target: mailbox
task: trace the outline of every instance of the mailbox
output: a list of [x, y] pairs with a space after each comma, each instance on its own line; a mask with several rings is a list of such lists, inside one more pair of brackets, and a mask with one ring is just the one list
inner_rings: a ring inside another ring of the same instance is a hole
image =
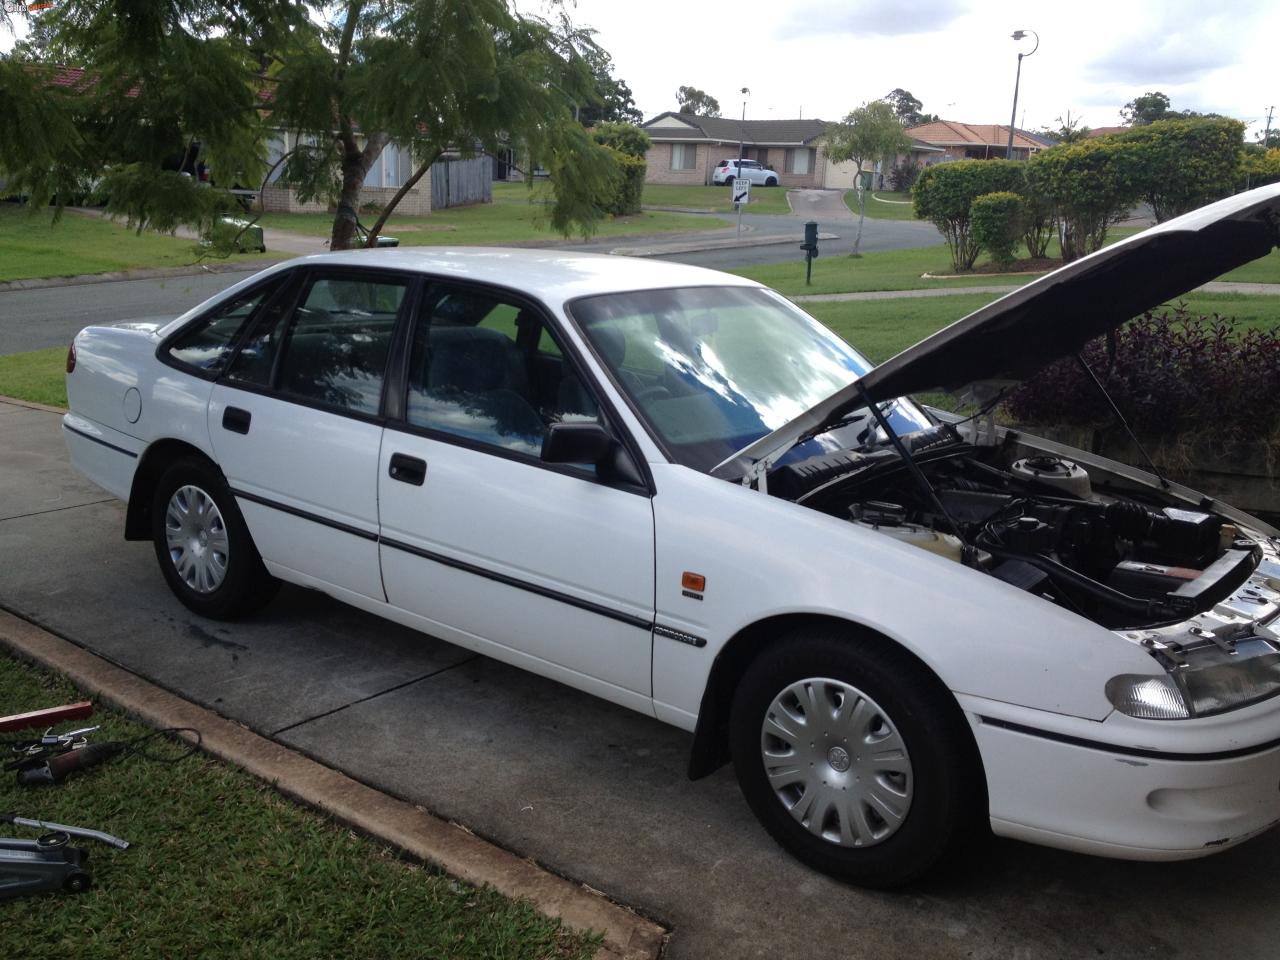
[[819, 255], [818, 246], [818, 223], [814, 221], [807, 221], [804, 226], [804, 241], [799, 247], [805, 252], [806, 264], [806, 285], [810, 284], [811, 278], [812, 261]]
[[801, 245], [801, 249], [805, 251], [808, 256], [813, 257], [817, 257], [819, 253], [818, 248], [818, 223], [813, 221], [805, 222], [804, 229], [804, 241]]

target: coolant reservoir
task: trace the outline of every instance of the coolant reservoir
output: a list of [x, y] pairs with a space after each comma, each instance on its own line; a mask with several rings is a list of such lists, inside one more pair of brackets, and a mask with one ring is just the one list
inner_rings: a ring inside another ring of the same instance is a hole
[[1012, 473], [1022, 479], [1031, 480], [1060, 489], [1082, 499], [1088, 499], [1091, 495], [1091, 486], [1089, 477], [1086, 471], [1074, 462], [1050, 455], [1039, 455], [1015, 461], [1012, 466]]
[[962, 541], [954, 535], [941, 533], [921, 526], [905, 523], [894, 525], [878, 524], [865, 519], [858, 519], [853, 522], [867, 529], [871, 529], [909, 544], [958, 562], [962, 559]]

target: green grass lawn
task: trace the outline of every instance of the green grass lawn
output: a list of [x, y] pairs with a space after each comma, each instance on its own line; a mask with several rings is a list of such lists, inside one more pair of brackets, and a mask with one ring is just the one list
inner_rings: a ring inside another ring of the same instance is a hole
[[1280, 284], [1280, 249], [1273, 249], [1269, 255], [1251, 262], [1225, 274], [1219, 279], [1226, 281]]
[[731, 271], [766, 284], [788, 295], [936, 288], [958, 288], [967, 286], [997, 284], [1019, 285], [1028, 281], [1029, 277], [994, 274], [974, 274], [946, 280], [922, 279], [924, 273], [947, 274], [951, 269], [949, 252], [944, 245], [931, 247], [863, 253], [858, 259], [845, 256], [820, 257], [813, 262], [812, 284], [805, 286], [805, 264], [801, 257], [790, 263], [753, 266]]
[[[870, 301], [813, 302], [802, 304], [803, 309], [828, 326], [874, 362], [882, 362], [934, 332], [998, 298], [1000, 294], [962, 294], [953, 296], [932, 298], [904, 298]], [[1192, 314], [1213, 314], [1235, 317], [1243, 326], [1280, 330], [1280, 297], [1237, 294], [1199, 294], [1181, 300]]]
[[[464, 884], [398, 857], [395, 852], [300, 807], [241, 771], [201, 754], [169, 764], [128, 756], [49, 787], [18, 787], [11, 772], [0, 778], [0, 810], [30, 818], [104, 830], [132, 843], [125, 852], [91, 841], [71, 841], [88, 848], [95, 886], [81, 895], [45, 895], [0, 902], [0, 922], [9, 955], [29, 960], [86, 957], [352, 958], [445, 957], [455, 960], [588, 960], [596, 942], [571, 933], [530, 906]], [[0, 658], [0, 713], [10, 714], [84, 699], [68, 682], [8, 658]], [[116, 713], [98, 709], [90, 722], [104, 725], [92, 741], [124, 740], [149, 732]], [[4, 825], [3, 835], [35, 839], [36, 831]], [[157, 740], [155, 750], [173, 756], [180, 748]]]
[[[910, 194], [888, 191], [872, 191], [866, 196], [865, 211], [867, 219], [915, 220]], [[844, 195], [844, 203], [856, 215], [859, 211], [857, 194], [855, 190], [847, 190]]]
[[[729, 195], [731, 190], [727, 186], [646, 184], [643, 193], [644, 206], [676, 207], [723, 212], [735, 212]], [[744, 211], [756, 214], [787, 214], [791, 210], [786, 198], [786, 188], [753, 186], [750, 192], [750, 202]]]
[[[137, 268], [184, 266], [196, 261], [198, 253], [192, 241], [152, 232], [137, 234], [123, 225], [92, 217], [67, 212], [57, 224], [53, 224], [51, 208], [32, 211], [11, 203], [0, 203], [0, 282], [22, 279], [71, 276]], [[254, 260], [258, 255], [236, 255], [235, 259]]]
[[[531, 194], [523, 183], [500, 183], [494, 185], [494, 203], [444, 209], [426, 216], [392, 216], [382, 233], [399, 238], [401, 245], [497, 245], [566, 239], [551, 229], [549, 221], [550, 208], [537, 189]], [[598, 226], [596, 237], [619, 237], [671, 232], [688, 232], [723, 228], [727, 225], [719, 219], [684, 214], [646, 211], [634, 216], [604, 219]], [[329, 236], [334, 217], [329, 214], [298, 214], [268, 213], [259, 221], [262, 226], [319, 236]], [[370, 227], [376, 219], [376, 214], [361, 214], [361, 221]]]
[[62, 407], [68, 406], [65, 383], [65, 363], [68, 349], [62, 346], [48, 349], [0, 356], [0, 395]]

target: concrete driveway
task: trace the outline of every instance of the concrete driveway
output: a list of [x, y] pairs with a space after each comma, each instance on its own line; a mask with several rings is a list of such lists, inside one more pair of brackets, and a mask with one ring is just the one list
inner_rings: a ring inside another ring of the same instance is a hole
[[149, 544], [122, 541], [123, 508], [70, 471], [54, 414], [0, 401], [0, 605], [189, 698], [551, 867], [672, 926], [671, 958], [918, 958], [1275, 957], [1280, 926], [1273, 904], [1280, 895], [1280, 832], [1207, 860], [1165, 865], [1104, 861], [995, 840], [945, 876], [902, 893], [871, 893], [832, 882], [788, 859], [754, 822], [728, 769], [694, 784], [683, 777], [690, 737], [671, 727], [342, 606], [320, 594], [288, 588], [254, 621], [232, 625], [202, 620], [183, 609], [164, 587]]

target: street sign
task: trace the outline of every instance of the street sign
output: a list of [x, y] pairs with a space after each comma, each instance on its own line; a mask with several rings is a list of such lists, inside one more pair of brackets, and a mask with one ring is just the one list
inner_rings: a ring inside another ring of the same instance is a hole
[[747, 178], [736, 178], [733, 180], [732, 193], [732, 202], [736, 204], [745, 204], [750, 202], [749, 197], [751, 181]]

